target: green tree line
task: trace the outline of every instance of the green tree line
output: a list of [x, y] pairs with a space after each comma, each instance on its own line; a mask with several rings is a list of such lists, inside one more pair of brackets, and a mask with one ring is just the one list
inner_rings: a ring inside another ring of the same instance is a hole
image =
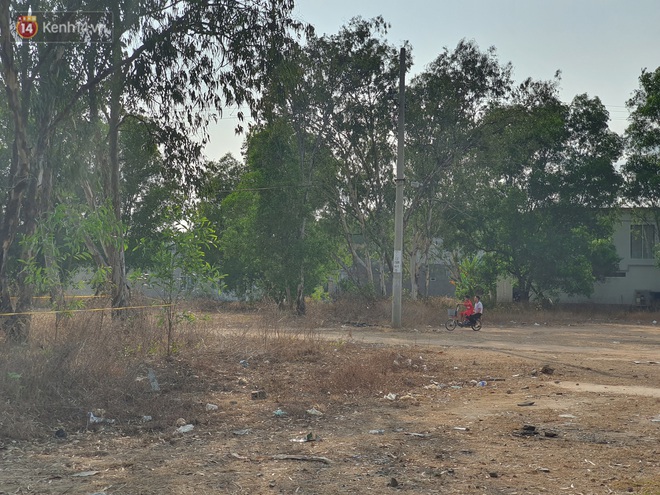
[[[114, 15], [112, 43], [40, 44], [14, 42], [11, 23], [22, 7], [0, 0], [0, 50], [5, 98], [0, 101], [0, 313], [22, 313], [1, 318], [8, 337], [17, 343], [28, 339], [33, 296], [48, 292], [54, 304], [61, 303], [66, 284], [81, 267], [92, 267], [94, 288], [110, 297], [115, 309], [130, 304], [130, 270], [163, 282], [170, 302], [176, 300], [181, 288], [173, 277], [191, 276], [244, 297], [266, 297], [302, 316], [307, 296], [342, 270], [347, 288], [375, 296], [385, 296], [392, 268], [393, 222], [400, 48], [387, 41], [388, 24], [381, 18], [351, 20], [335, 34], [320, 36], [294, 19], [292, 0], [190, 0], [174, 3], [152, 0], [39, 2], [33, 9], [108, 11]], [[560, 73], [551, 81], [512, 80], [513, 66], [499, 61], [495, 50], [463, 40], [453, 49], [445, 48], [431, 63], [408, 81], [406, 92], [406, 144], [405, 264], [413, 298], [428, 293], [430, 260], [444, 255], [463, 290], [490, 290], [498, 276], [511, 277], [521, 299], [548, 297], [557, 292], [590, 295], [594, 282], [615, 270], [618, 260], [611, 239], [618, 206], [629, 205], [658, 209], [660, 68], [640, 75], [640, 87], [630, 98], [631, 123], [624, 137], [609, 130], [607, 109], [597, 96], [577, 95], [568, 104], [559, 98]], [[247, 109], [236, 130], [246, 132], [243, 156], [210, 161], [202, 156], [208, 122], [233, 106]], [[406, 70], [411, 71], [413, 47], [407, 46]], [[244, 116], [254, 123], [243, 130]]]

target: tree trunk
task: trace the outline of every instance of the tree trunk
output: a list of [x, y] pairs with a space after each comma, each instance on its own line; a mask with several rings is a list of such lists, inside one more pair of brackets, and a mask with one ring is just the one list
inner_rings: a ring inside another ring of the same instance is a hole
[[410, 296], [412, 300], [417, 300], [419, 291], [419, 263], [417, 262], [416, 249], [411, 253], [409, 264], [411, 289]]
[[297, 288], [296, 307], [296, 314], [301, 316], [305, 315], [306, 311], [306, 306], [304, 294], [304, 271], [301, 267], [300, 276], [300, 280]]
[[[9, 0], [0, 0], [0, 60], [2, 64], [2, 74], [7, 96], [8, 106], [12, 119], [14, 134], [14, 151], [10, 171], [10, 179], [4, 211], [0, 228], [0, 312], [13, 312], [9, 291], [9, 286], [7, 278], [7, 266], [10, 248], [15, 238], [20, 221], [21, 207], [23, 196], [28, 186], [30, 167], [30, 159], [27, 138], [27, 124], [19, 96], [20, 88], [16, 71], [14, 65], [12, 35], [9, 24]], [[6, 334], [10, 340], [14, 340], [14, 331], [10, 331]], [[22, 340], [19, 331], [18, 341]]]
[[[104, 175], [110, 183], [106, 183], [106, 191], [110, 192], [111, 201], [117, 228], [115, 232], [116, 241], [109, 246], [108, 252], [111, 269], [112, 289], [112, 308], [122, 308], [128, 306], [129, 300], [129, 293], [126, 274], [124, 244], [121, 213], [120, 175], [118, 139], [121, 107], [121, 97], [123, 86], [123, 72], [120, 68], [112, 73], [110, 84], [111, 85], [110, 104], [109, 133], [109, 173]], [[113, 44], [113, 63], [118, 67], [121, 60], [121, 46], [118, 34], [121, 30], [121, 26], [116, 26]], [[120, 16], [118, 5], [113, 5], [113, 13], [115, 22], [119, 22]]]

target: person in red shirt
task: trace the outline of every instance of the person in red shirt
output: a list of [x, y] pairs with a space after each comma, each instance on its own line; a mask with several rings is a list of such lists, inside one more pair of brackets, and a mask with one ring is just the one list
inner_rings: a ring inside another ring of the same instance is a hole
[[471, 300], [469, 296], [467, 296], [465, 300], [462, 304], [465, 308], [465, 310], [460, 312], [460, 321], [464, 321], [470, 317], [474, 312], [474, 308]]

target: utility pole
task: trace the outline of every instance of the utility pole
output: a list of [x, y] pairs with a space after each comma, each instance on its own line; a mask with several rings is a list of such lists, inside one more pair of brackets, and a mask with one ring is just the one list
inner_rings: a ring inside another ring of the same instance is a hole
[[401, 48], [400, 53], [399, 103], [398, 128], [398, 148], [395, 183], [396, 187], [395, 220], [395, 232], [393, 266], [392, 299], [392, 328], [401, 328], [402, 300], [403, 226], [403, 211], [404, 189], [405, 178], [404, 177], [404, 139], [405, 135], [404, 131], [405, 119], [405, 48]]

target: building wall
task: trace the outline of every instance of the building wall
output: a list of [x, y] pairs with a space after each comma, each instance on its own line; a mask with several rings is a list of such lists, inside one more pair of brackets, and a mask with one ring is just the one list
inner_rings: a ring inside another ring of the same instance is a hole
[[[632, 210], [624, 210], [620, 222], [614, 232], [613, 241], [618, 254], [621, 259], [617, 276], [608, 277], [602, 282], [597, 282], [594, 286], [594, 293], [589, 297], [560, 295], [559, 301], [567, 303], [581, 303], [588, 302], [598, 304], [635, 306], [660, 306], [660, 269], [656, 265], [655, 259], [636, 259], [631, 256], [631, 226], [640, 224], [639, 220], [633, 217]], [[513, 291], [512, 280], [502, 279], [497, 283], [497, 302], [511, 302], [513, 298]], [[656, 244], [658, 240], [658, 228], [656, 224]], [[647, 223], [654, 223], [649, 218]]]
[[[616, 277], [608, 277], [604, 282], [596, 283], [594, 287], [594, 292], [590, 298], [573, 298], [576, 302], [586, 300], [601, 304], [641, 305], [638, 299], [640, 294], [645, 296], [643, 302], [647, 305], [653, 303], [660, 306], [660, 268], [657, 268], [655, 259], [636, 259], [631, 257], [631, 226], [641, 223], [634, 219], [631, 210], [624, 210], [620, 223], [615, 231], [613, 239], [618, 255], [622, 258], [619, 264], [619, 271]], [[656, 242], [658, 242], [656, 227]]]

